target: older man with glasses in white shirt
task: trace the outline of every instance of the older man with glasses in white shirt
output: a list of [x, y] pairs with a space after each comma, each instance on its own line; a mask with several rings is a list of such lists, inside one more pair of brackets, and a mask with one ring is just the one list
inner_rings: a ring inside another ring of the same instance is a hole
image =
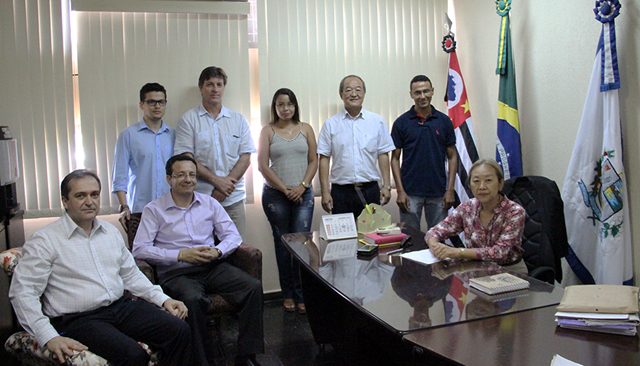
[[[382, 117], [363, 108], [363, 103], [366, 92], [365, 82], [358, 76], [350, 75], [342, 79], [339, 89], [339, 93], [344, 104], [344, 110], [329, 118], [324, 124], [320, 132], [317, 151], [320, 156], [319, 173], [322, 196], [322, 205], [325, 211], [336, 214], [352, 212], [357, 218], [364, 207], [363, 199], [368, 203], [386, 204], [390, 198], [390, 166], [388, 153], [395, 148], [388, 131], [387, 125]], [[329, 169], [331, 161], [331, 177], [329, 181]], [[378, 184], [382, 177], [382, 188]]]

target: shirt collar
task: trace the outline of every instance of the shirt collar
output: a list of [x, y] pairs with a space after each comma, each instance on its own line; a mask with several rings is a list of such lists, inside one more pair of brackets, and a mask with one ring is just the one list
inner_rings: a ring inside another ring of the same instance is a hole
[[[157, 133], [159, 134], [162, 133], [169, 131], [169, 127], [162, 119], [162, 122], [160, 128]], [[151, 130], [147, 125], [144, 120], [142, 120], [139, 122], [138, 129], [136, 130], [140, 131], [146, 129]]]
[[496, 214], [500, 212], [506, 207], [507, 203], [507, 198], [501, 193], [499, 193], [500, 201], [496, 206], [493, 211]]
[[[508, 199], [506, 197], [503, 193], [498, 193], [499, 197], [500, 197], [500, 201], [493, 210], [493, 214], [498, 214], [503, 211], [507, 204]], [[482, 207], [480, 201], [474, 198], [473, 201], [476, 210], [478, 215]]]
[[[176, 205], [175, 201], [174, 201], [170, 191], [163, 196], [162, 196], [160, 201], [160, 205], [164, 212], [172, 208], [182, 209], [186, 209], [184, 208]], [[194, 198], [190, 205], [186, 208], [189, 208], [193, 206], [196, 202], [199, 206], [202, 202], [202, 200], [198, 193], [199, 192], [194, 192]]]
[[[419, 116], [418, 115], [415, 109], [415, 105], [412, 105], [410, 109], [410, 118], [413, 119], [417, 119], [421, 120], [423, 119]], [[435, 118], [435, 117], [437, 110], [432, 104], [431, 106], [431, 113], [426, 117], [425, 121]]]
[[[70, 217], [66, 211], [63, 215], [62, 220], [64, 228], [66, 238], [69, 239], [73, 236], [74, 233], [79, 232], [84, 233], [84, 230], [77, 225]], [[98, 230], [105, 230], [102, 224], [98, 219], [94, 219], [90, 236], [91, 236]]]
[[365, 114], [368, 112], [363, 108], [362, 107], [358, 115], [354, 117], [350, 115], [346, 109], [343, 109], [343, 119], [346, 120], [352, 120], [365, 119]]
[[209, 113], [202, 104], [199, 104], [197, 112], [199, 117], [201, 117], [205, 115], [208, 115], [212, 117], [216, 121], [224, 117], [230, 118], [231, 116], [230, 110], [223, 105], [222, 105], [220, 113], [218, 116], [212, 116]]

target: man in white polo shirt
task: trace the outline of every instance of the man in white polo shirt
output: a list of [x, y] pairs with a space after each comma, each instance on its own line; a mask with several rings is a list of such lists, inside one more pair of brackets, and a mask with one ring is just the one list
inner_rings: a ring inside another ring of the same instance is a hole
[[[336, 214], [352, 212], [357, 217], [365, 207], [357, 191], [360, 191], [366, 203], [386, 204], [390, 198], [390, 166], [388, 153], [395, 148], [384, 119], [379, 115], [366, 110], [362, 107], [366, 91], [365, 83], [359, 76], [349, 75], [342, 79], [339, 89], [339, 93], [344, 104], [344, 110], [329, 118], [324, 124], [320, 132], [317, 151], [320, 156], [319, 171], [322, 196], [322, 205], [325, 211]], [[329, 181], [329, 171], [331, 161], [331, 176]], [[381, 177], [382, 188], [378, 185]]]
[[209, 194], [219, 201], [231, 218], [243, 238], [245, 234], [245, 212], [244, 201], [246, 197], [245, 185], [243, 177], [250, 163], [250, 155], [256, 151], [250, 132], [248, 123], [243, 115], [227, 108], [221, 103], [227, 82], [227, 76], [223, 69], [211, 65], [201, 72], [198, 83], [203, 103], [187, 111], [177, 123], [174, 154], [189, 153], [197, 162], [198, 192]]

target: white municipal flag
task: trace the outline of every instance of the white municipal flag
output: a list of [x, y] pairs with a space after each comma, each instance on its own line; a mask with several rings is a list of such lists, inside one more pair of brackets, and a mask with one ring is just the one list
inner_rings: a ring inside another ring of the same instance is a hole
[[623, 153], [619, 111], [618, 90], [620, 85], [615, 44], [615, 27], [612, 21], [603, 24], [603, 28], [571, 160], [566, 175], [562, 194], [565, 204], [564, 209], [570, 246], [567, 260], [577, 277], [584, 283], [613, 284], [631, 284], [633, 280], [632, 255], [626, 179], [623, 164]]

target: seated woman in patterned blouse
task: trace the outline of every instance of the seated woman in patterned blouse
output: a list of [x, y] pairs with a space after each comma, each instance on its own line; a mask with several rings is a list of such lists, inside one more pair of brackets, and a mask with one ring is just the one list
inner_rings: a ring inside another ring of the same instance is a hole
[[[475, 198], [461, 204], [446, 218], [427, 232], [425, 238], [433, 254], [440, 259], [448, 258], [452, 259], [483, 260], [493, 261], [513, 271], [527, 274], [527, 269], [522, 258], [523, 250], [521, 244], [526, 215], [525, 211], [521, 206], [505, 197], [501, 192], [504, 178], [501, 168], [494, 160], [484, 159], [475, 162], [472, 166], [469, 173], [469, 184]], [[467, 248], [454, 248], [443, 244], [444, 240], [463, 231]]]

